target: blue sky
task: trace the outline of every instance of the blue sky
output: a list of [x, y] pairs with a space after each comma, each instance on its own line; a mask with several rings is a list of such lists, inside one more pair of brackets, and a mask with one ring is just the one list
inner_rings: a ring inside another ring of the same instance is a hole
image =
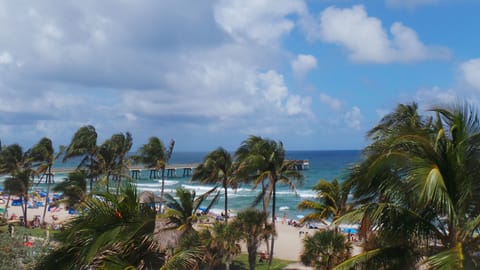
[[286, 149], [301, 150], [362, 149], [368, 142], [365, 138], [366, 132], [399, 103], [417, 102], [423, 111], [432, 106], [467, 101], [477, 105], [480, 88], [480, 38], [478, 34], [480, 2], [472, 0], [395, 0], [361, 1], [337, 0], [221, 0], [187, 1], [182, 0], [28, 1], [0, 0], [0, 138], [3, 144], [18, 143], [28, 148], [45, 136], [51, 138], [55, 145], [68, 144], [74, 132], [83, 125], [90, 124], [96, 127], [100, 143], [115, 133], [130, 131], [133, 136], [135, 150], [151, 136], [157, 136], [166, 142], [175, 138], [177, 151], [208, 151], [220, 146], [233, 150], [251, 134], [283, 141]]

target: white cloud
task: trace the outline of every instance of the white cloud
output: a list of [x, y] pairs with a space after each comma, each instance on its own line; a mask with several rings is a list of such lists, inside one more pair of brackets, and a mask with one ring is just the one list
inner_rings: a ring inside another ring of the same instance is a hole
[[0, 65], [7, 65], [12, 63], [13, 62], [13, 58], [9, 52], [5, 51], [0, 54]]
[[342, 107], [342, 101], [341, 101], [338, 99], [330, 96], [324, 93], [321, 93], [319, 97], [320, 98], [320, 102], [326, 105], [335, 111], [339, 111]]
[[434, 105], [442, 105], [455, 104], [459, 99], [457, 93], [452, 89], [443, 90], [438, 87], [434, 87], [430, 89], [422, 89], [418, 91], [415, 95], [415, 100], [420, 104], [426, 108], [428, 108]]
[[309, 97], [305, 97], [303, 98], [297, 95], [292, 95], [288, 97], [288, 98], [285, 105], [285, 108], [288, 115], [306, 114], [310, 114], [311, 98]]
[[218, 24], [230, 35], [238, 41], [254, 41], [260, 44], [267, 45], [275, 42], [285, 34], [290, 32], [295, 25], [294, 21], [286, 17], [289, 15], [302, 13], [306, 11], [306, 7], [303, 1], [299, 0], [220, 0], [215, 7], [215, 18]]
[[344, 120], [345, 120], [345, 124], [349, 127], [356, 130], [360, 130], [361, 124], [361, 119], [362, 117], [360, 109], [356, 106], [353, 106], [350, 111], [346, 112]]
[[272, 70], [267, 71], [269, 72], [264, 73], [260, 73], [258, 76], [257, 87], [261, 89], [266, 100], [274, 103], [280, 107], [283, 101], [288, 95], [288, 90], [285, 85], [283, 76]]
[[292, 62], [291, 64], [293, 72], [298, 76], [304, 76], [311, 70], [316, 68], [317, 66], [317, 59], [312, 55], [299, 54]]
[[476, 89], [480, 90], [480, 58], [475, 58], [477, 59], [472, 59], [462, 63], [460, 66], [460, 70], [463, 77], [463, 80], [469, 84], [472, 87]]
[[439, 2], [439, 0], [386, 0], [386, 2], [387, 6], [397, 8], [414, 8], [418, 6], [425, 5], [430, 5], [435, 4]]
[[424, 45], [419, 39], [415, 31], [399, 22], [394, 22], [390, 28], [390, 37], [383, 26], [381, 20], [375, 17], [369, 17], [363, 5], [357, 5], [350, 8], [343, 9], [334, 7], [329, 7], [322, 12], [320, 16], [320, 21], [318, 25], [314, 22], [306, 20], [304, 25], [310, 38], [317, 39], [344, 46], [348, 49], [350, 58], [354, 61], [363, 62], [385, 63], [394, 62], [408, 62], [436, 58], [442, 58], [449, 57], [449, 51], [445, 48], [429, 46]]

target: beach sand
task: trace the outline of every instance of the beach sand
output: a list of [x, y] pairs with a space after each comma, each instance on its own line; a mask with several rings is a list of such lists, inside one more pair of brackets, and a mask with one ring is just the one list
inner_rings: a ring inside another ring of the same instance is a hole
[[[68, 210], [65, 209], [64, 205], [60, 205], [59, 207], [52, 207], [48, 212], [48, 206], [45, 216], [45, 222], [49, 224], [63, 224], [67, 220], [73, 217], [74, 215], [68, 213]], [[12, 216], [18, 221], [22, 215], [23, 217], [22, 206], [11, 206], [11, 200], [7, 208], [6, 204], [6, 200], [4, 197], [4, 203], [0, 203], [0, 208], [6, 208], [7, 210], [7, 220], [11, 220]], [[44, 211], [44, 207], [28, 208], [27, 213], [27, 218], [29, 222], [34, 220], [35, 216], [39, 216], [41, 223]]]
[[[299, 261], [299, 256], [302, 251], [303, 247], [303, 239], [306, 235], [310, 235], [314, 233], [316, 229], [308, 229], [307, 226], [299, 227], [295, 227], [291, 225], [286, 224], [277, 221], [276, 225], [277, 235], [275, 239], [274, 253], [274, 257], [281, 259], [295, 261]], [[265, 242], [262, 242], [258, 250], [259, 253], [267, 250]], [[247, 252], [245, 245], [242, 245], [242, 251]]]
[[[299, 262], [300, 260], [300, 255], [303, 250], [303, 240], [306, 236], [314, 234], [318, 229], [310, 229], [306, 226], [300, 227], [295, 227], [291, 225], [277, 221], [276, 224], [277, 235], [275, 239], [274, 253], [273, 257], [281, 259]], [[352, 256], [359, 254], [361, 252], [361, 248], [358, 243], [352, 243]], [[299, 267], [302, 265], [298, 263], [296, 264], [296, 268], [293, 264], [289, 269], [312, 269], [307, 267]], [[264, 241], [258, 249], [259, 253], [267, 250], [265, 242]], [[244, 244], [242, 244], [242, 252], [247, 252], [246, 248]]]

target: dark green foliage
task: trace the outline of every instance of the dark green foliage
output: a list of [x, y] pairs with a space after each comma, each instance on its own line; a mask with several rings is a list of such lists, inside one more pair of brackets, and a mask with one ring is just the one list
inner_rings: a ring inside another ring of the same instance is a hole
[[304, 249], [300, 257], [303, 264], [311, 266], [317, 269], [324, 269], [326, 270], [331, 269], [340, 262], [349, 257], [351, 246], [344, 235], [333, 231], [328, 230], [324, 231], [317, 231], [311, 236], [306, 236], [303, 241]]
[[57, 269], [58, 265], [62, 265], [66, 269], [81, 269], [91, 267], [109, 269], [122, 269], [126, 267], [133, 266], [139, 269], [146, 269], [159, 268], [163, 262], [163, 253], [159, 251], [157, 245], [152, 239], [155, 223], [155, 214], [153, 210], [138, 202], [136, 190], [132, 185], [128, 184], [121, 188], [119, 194], [99, 193], [86, 200], [84, 211], [77, 217], [67, 224], [64, 230], [58, 234], [60, 245], [40, 262], [35, 269]]

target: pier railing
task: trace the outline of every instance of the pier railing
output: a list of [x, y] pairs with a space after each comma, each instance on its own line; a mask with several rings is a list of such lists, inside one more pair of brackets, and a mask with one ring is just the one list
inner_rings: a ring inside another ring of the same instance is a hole
[[[175, 164], [167, 165], [165, 171], [165, 175], [168, 177], [176, 177], [180, 176], [185, 177], [191, 176], [193, 169], [199, 165], [196, 163], [192, 163], [190, 164]], [[143, 173], [145, 171], [149, 173], [149, 178], [156, 178], [160, 177], [160, 171], [152, 168], [147, 168], [143, 166], [139, 165], [129, 167], [130, 176], [135, 179], [138, 179]], [[74, 171], [78, 168], [74, 167], [62, 167], [58, 168], [53, 168], [51, 173], [58, 174], [66, 174]], [[178, 171], [182, 172], [177, 174], [177, 170]]]

